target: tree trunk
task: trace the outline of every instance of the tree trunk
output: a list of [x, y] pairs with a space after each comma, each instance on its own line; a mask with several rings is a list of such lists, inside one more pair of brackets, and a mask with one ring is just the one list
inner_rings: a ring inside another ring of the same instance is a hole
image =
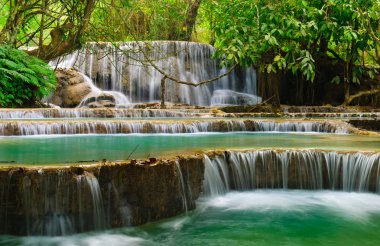
[[58, 26], [52, 29], [50, 33], [51, 38], [51, 42], [47, 45], [43, 45], [37, 49], [27, 52], [31, 55], [38, 57], [43, 60], [48, 61], [73, 51], [80, 48], [81, 46], [80, 38], [82, 37], [86, 30], [89, 24], [90, 18], [95, 7], [96, 0], [87, 0], [84, 9], [83, 14], [78, 22], [80, 24], [76, 27], [74, 23], [70, 22], [65, 23], [63, 26]]
[[160, 107], [161, 109], [165, 109], [166, 108], [165, 103], [165, 97], [166, 87], [165, 83], [166, 77], [165, 75], [161, 80], [161, 105]]
[[195, 0], [191, 2], [189, 8], [187, 12], [185, 21], [181, 31], [180, 30], [179, 40], [188, 41], [190, 41], [191, 37], [195, 24], [198, 12], [201, 2], [201, 0]]
[[262, 98], [262, 100], [266, 100], [270, 99], [271, 103], [272, 104], [276, 106], [280, 105], [280, 96], [279, 92], [280, 80], [280, 76], [277, 74], [269, 73], [269, 74], [264, 71], [258, 73], [258, 93]]

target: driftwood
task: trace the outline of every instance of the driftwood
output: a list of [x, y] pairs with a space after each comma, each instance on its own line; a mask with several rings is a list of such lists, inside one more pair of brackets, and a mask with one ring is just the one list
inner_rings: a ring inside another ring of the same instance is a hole
[[352, 95], [345, 99], [345, 100], [341, 106], [348, 106], [354, 99], [359, 98], [365, 96], [373, 95], [379, 93], [380, 93], [380, 88], [373, 88], [373, 89], [361, 91], [357, 93]]

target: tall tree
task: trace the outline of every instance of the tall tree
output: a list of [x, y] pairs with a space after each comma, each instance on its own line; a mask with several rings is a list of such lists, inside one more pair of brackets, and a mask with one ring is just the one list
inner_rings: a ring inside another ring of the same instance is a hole
[[190, 41], [193, 31], [196, 21], [198, 13], [199, 8], [201, 4], [201, 0], [190, 0], [188, 8], [186, 15], [186, 18], [181, 30], [180, 31], [179, 40], [188, 41]]

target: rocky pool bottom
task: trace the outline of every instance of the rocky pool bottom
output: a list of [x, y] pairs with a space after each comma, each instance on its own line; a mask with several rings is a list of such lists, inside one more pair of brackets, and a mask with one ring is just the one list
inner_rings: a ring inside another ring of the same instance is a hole
[[380, 228], [380, 196], [366, 193], [353, 193], [332, 191], [274, 190], [257, 190], [244, 192], [231, 192], [225, 195], [200, 199], [197, 203], [197, 209], [186, 214], [169, 219], [132, 228], [128, 227], [111, 230], [78, 234], [61, 237], [50, 237], [32, 236], [26, 237], [0, 236], [0, 242], [5, 245], [100, 245], [167, 245], [293, 245], [377, 245], [380, 238], [378, 232]]

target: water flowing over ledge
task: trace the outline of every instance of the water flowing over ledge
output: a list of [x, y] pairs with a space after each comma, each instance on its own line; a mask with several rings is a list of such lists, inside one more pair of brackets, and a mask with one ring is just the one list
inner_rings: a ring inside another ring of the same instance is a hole
[[[165, 41], [155, 41], [151, 42], [130, 42], [113, 44], [109, 43], [89, 43], [82, 49], [50, 63], [53, 67], [67, 68], [74, 67], [91, 78], [99, 89], [117, 91], [123, 93], [133, 102], [148, 102], [160, 100], [162, 74], [151, 65], [145, 55], [149, 55], [149, 60], [166, 73], [173, 77], [183, 81], [197, 82], [214, 78], [227, 72], [228, 68], [221, 68], [218, 60], [211, 58], [215, 50], [211, 45], [189, 42]], [[256, 104], [261, 102], [261, 98], [256, 96], [256, 71], [250, 66], [249, 68], [237, 68], [228, 75], [212, 83], [196, 87], [177, 84], [171, 81], [166, 83], [166, 101], [179, 102], [195, 105], [226, 104]]]
[[283, 118], [332, 118], [347, 119], [351, 118], [359, 120], [374, 118], [372, 119], [380, 118], [380, 112], [337, 112], [333, 113], [325, 112], [295, 113], [282, 113], [278, 114], [270, 112], [232, 113], [225, 113], [221, 111], [213, 112], [212, 108], [187, 109], [185, 108], [165, 109], [167, 110], [159, 109], [120, 108], [98, 108], [94, 109], [90, 108], [39, 108], [35, 109], [0, 109], [0, 120], [13, 119], [40, 119], [63, 118], [186, 118], [203, 118], [220, 117], [227, 118], [231, 117], [235, 118], [252, 117], [277, 117], [281, 116]]
[[177, 117], [187, 117], [192, 116], [192, 113], [184, 112], [180, 112], [183, 110], [176, 110], [144, 109], [133, 109], [111, 108], [90, 109], [86, 108], [49, 108], [47, 109], [0, 109], [0, 119], [38, 119], [61, 118], [145, 118], [152, 117], [156, 118]]
[[1, 234], [42, 235], [63, 235], [78, 232], [141, 224], [151, 221], [171, 217], [195, 208], [195, 201], [203, 192], [203, 196], [213, 196], [223, 194], [232, 190], [251, 190], [259, 188], [299, 189], [318, 190], [325, 189], [366, 192], [380, 192], [380, 186], [380, 152], [336, 152], [317, 150], [248, 150], [246, 151], [223, 151], [209, 152], [204, 155], [191, 156], [162, 161], [152, 158], [147, 161], [132, 161], [128, 163], [107, 163], [74, 167], [10, 168], [0, 168], [0, 204]]
[[227, 151], [221, 155], [218, 154], [212, 157], [205, 156], [205, 170], [204, 193], [212, 196], [224, 194], [232, 190], [250, 190], [260, 188], [279, 189], [307, 189], [318, 190], [325, 189], [349, 191], [358, 191], [362, 192], [371, 191], [380, 191], [380, 179], [379, 175], [380, 153], [374, 153], [330, 152], [311, 150], [298, 151], [290, 150], [263, 150], [257, 151], [238, 152]]
[[130, 133], [187, 133], [210, 132], [239, 132], [243, 131], [264, 132], [308, 132], [331, 133], [341, 133], [345, 134], [358, 132], [358, 130], [345, 122], [335, 121], [278, 121], [256, 120], [231, 120], [192, 120], [160, 121], [158, 120], [144, 121], [102, 120], [82, 121], [18, 121], [0, 122], [0, 135], [4, 136], [21, 135], [40, 135], [63, 134], [107, 134]]

